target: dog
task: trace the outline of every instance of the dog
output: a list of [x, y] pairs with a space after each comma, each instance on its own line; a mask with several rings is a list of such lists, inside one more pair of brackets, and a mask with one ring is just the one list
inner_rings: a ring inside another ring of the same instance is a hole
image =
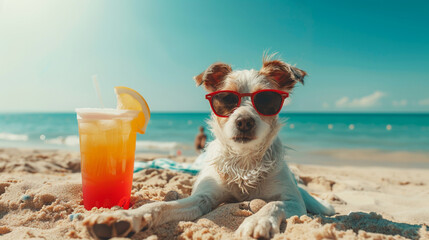
[[230, 65], [223, 63], [214, 63], [194, 79], [198, 86], [203, 86], [208, 93], [206, 97], [210, 102], [213, 112], [211, 118], [208, 122], [215, 137], [206, 147], [205, 165], [194, 184], [191, 196], [174, 201], [149, 203], [133, 210], [123, 210], [91, 216], [82, 222], [93, 237], [101, 239], [116, 237], [129, 236], [137, 232], [169, 222], [182, 220], [189, 221], [194, 220], [206, 214], [221, 204], [227, 202], [237, 202], [261, 199], [267, 202], [260, 210], [245, 219], [235, 232], [238, 237], [269, 238], [280, 231], [280, 225], [283, 220], [294, 215], [300, 216], [308, 213], [330, 215], [335, 214], [334, 208], [327, 203], [313, 196], [298, 186], [284, 159], [285, 154], [283, 145], [277, 135], [282, 125], [277, 115], [281, 108], [284, 100], [297, 83], [304, 83], [306, 72], [280, 60], [274, 60], [270, 57], [264, 57], [261, 70], [232, 70]]

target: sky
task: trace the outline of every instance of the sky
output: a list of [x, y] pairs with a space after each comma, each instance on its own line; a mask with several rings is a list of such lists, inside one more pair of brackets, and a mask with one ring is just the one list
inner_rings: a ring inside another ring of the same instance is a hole
[[212, 63], [219, 61], [231, 64], [233, 69], [261, 69], [263, 51], [277, 52], [281, 59], [307, 72], [304, 86], [297, 86], [282, 112], [429, 112], [429, 1], [307, 1], [232, 1], [218, 0], [199, 1], [193, 0], [135, 1], [67, 0], [0, 0], [0, 112], [71, 112], [78, 107], [101, 107], [93, 86], [93, 75], [98, 79], [104, 106], [115, 107], [116, 99], [113, 90], [114, 86], [126, 86], [135, 89], [144, 96], [153, 112], [208, 112], [210, 108], [203, 89], [196, 86], [192, 78], [202, 72]]

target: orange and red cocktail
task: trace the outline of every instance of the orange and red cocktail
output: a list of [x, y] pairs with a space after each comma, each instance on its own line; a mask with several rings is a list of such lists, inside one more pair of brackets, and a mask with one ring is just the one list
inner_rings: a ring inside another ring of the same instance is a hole
[[77, 109], [80, 142], [81, 160], [82, 184], [84, 206], [88, 211], [94, 207], [103, 207], [108, 208], [118, 205], [126, 210], [129, 206], [132, 183], [136, 140], [137, 132], [134, 119], [138, 116], [139, 111], [108, 109]]

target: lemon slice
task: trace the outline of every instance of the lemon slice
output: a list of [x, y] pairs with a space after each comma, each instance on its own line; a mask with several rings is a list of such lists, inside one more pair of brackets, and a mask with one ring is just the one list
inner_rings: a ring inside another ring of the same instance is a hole
[[114, 89], [117, 96], [117, 109], [130, 110], [134, 110], [141, 111], [136, 119], [137, 129], [138, 133], [144, 134], [146, 130], [150, 117], [150, 110], [148, 105], [144, 98], [136, 91], [130, 88], [121, 86], [119, 87], [115, 87]]

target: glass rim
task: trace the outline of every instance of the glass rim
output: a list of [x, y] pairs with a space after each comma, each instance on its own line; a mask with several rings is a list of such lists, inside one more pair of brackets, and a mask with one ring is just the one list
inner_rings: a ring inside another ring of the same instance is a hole
[[110, 108], [76, 108], [75, 111], [77, 115], [77, 119], [88, 119], [99, 120], [120, 119], [132, 119], [136, 118], [141, 111], [133, 110], [118, 109]]

